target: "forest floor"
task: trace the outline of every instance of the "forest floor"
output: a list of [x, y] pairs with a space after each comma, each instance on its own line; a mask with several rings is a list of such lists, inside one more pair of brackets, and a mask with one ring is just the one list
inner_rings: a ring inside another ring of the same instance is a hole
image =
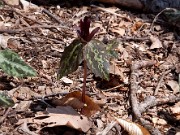
[[[144, 132], [148, 130], [152, 132], [170, 135], [180, 134], [180, 81], [180, 43], [176, 29], [166, 24], [160, 19], [155, 20], [155, 23], [152, 23], [155, 17], [155, 14], [148, 14], [140, 12], [130, 11], [113, 6], [108, 7], [98, 6], [65, 7], [57, 6], [51, 6], [45, 7], [39, 6], [35, 7], [33, 6], [29, 7], [21, 6], [12, 7], [5, 5], [0, 7], [0, 39], [2, 48], [7, 48], [16, 52], [31, 66], [37, 71], [37, 76], [20, 79], [15, 77], [10, 77], [1, 71], [0, 82], [1, 91], [7, 91], [16, 104], [10, 109], [0, 108], [0, 134], [3, 135], [34, 135], [38, 134], [47, 135], [67, 135], [83, 134], [92, 135], [96, 134], [101, 135], [118, 135], [133, 134], [126, 130], [128, 126], [131, 131], [135, 132], [129, 124], [131, 120], [135, 125], [139, 124], [145, 128], [139, 128]], [[100, 40], [105, 43], [112, 39], [116, 39], [120, 42], [117, 49], [118, 53], [118, 59], [114, 60], [114, 71], [111, 75], [110, 81], [105, 81], [100, 78], [95, 77], [92, 72], [88, 69], [87, 84], [87, 94], [92, 100], [86, 111], [85, 116], [81, 114], [82, 110], [78, 107], [84, 103], [77, 99], [79, 93], [75, 92], [75, 97], [66, 95], [73, 92], [82, 90], [83, 82], [83, 65], [80, 65], [77, 71], [57, 81], [57, 72], [60, 60], [65, 47], [69, 45], [77, 36], [75, 29], [81, 19], [89, 15], [92, 19], [91, 28], [100, 27], [100, 31], [96, 34], [95, 38]], [[62, 107], [63, 103], [67, 107]], [[95, 106], [99, 105], [100, 109]], [[146, 126], [148, 122], [149, 128]], [[92, 109], [94, 111], [92, 116]]]

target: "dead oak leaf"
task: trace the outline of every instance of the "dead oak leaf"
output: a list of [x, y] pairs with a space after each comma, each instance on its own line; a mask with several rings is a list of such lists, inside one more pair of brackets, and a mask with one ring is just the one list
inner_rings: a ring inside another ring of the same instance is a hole
[[52, 102], [55, 106], [56, 105], [60, 106], [64, 105], [73, 107], [75, 109], [81, 109], [81, 114], [82, 114], [89, 117], [94, 114], [98, 111], [100, 110], [100, 108], [91, 98], [86, 95], [85, 98], [85, 105], [82, 101], [82, 93], [78, 91], [73, 91], [75, 92], [72, 92], [68, 94], [64, 97], [60, 99], [53, 99]]
[[60, 126], [66, 126], [75, 129], [79, 131], [86, 132], [91, 128], [91, 124], [92, 124], [88, 119], [87, 117], [79, 115], [72, 107], [68, 106], [64, 107], [64, 106], [59, 107], [55, 108], [47, 108], [46, 114], [39, 114], [34, 118], [28, 118], [19, 120], [18, 124], [21, 124], [26, 121], [29, 124], [27, 125], [33, 124], [37, 125], [37, 129], [36, 131], [37, 133], [44, 129], [45, 128], [50, 127], [48, 128]]

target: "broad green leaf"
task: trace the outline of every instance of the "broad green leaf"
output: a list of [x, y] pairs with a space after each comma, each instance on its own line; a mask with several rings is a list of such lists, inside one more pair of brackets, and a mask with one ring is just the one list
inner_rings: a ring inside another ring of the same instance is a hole
[[94, 39], [87, 43], [87, 45], [85, 47], [84, 52], [84, 56], [88, 66], [95, 75], [107, 80], [109, 80], [109, 69], [110, 63], [109, 58], [110, 60], [110, 55], [107, 53], [106, 46], [105, 44], [98, 40], [97, 40]]
[[118, 48], [119, 42], [115, 39], [112, 40], [111, 39], [107, 45], [106, 44], [106, 49], [107, 53], [110, 57], [111, 58], [117, 58], [118, 56], [117, 50], [116, 52], [115, 49]]
[[14, 101], [8, 96], [4, 93], [0, 93], [0, 106], [5, 107], [12, 107], [14, 105]]
[[57, 78], [59, 79], [77, 70], [78, 66], [82, 60], [82, 49], [84, 45], [80, 39], [75, 39], [70, 45], [66, 47], [62, 55], [59, 68], [58, 74]]
[[4, 50], [0, 51], [0, 67], [3, 71], [9, 75], [19, 77], [36, 76], [36, 71], [28, 65], [20, 58], [18, 54], [12, 51], [7, 49], [8, 50]]

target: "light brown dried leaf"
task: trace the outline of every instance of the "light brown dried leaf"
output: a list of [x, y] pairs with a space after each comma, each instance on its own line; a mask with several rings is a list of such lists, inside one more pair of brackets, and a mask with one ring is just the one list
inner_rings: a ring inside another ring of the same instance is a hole
[[180, 121], [180, 102], [177, 102], [174, 106], [170, 108], [170, 109], [174, 116], [175, 115], [178, 121], [179, 119]]
[[64, 107], [50, 108], [47, 108], [47, 114], [40, 114], [35, 116], [37, 117], [33, 118], [28, 118], [19, 120], [19, 124], [23, 122], [23, 120], [27, 120], [28, 124], [33, 124], [40, 125], [37, 127], [43, 127], [43, 128], [39, 128], [37, 132], [38, 132], [44, 128], [48, 127], [63, 126], [65, 126], [73, 128], [80, 131], [86, 132], [90, 129], [91, 125], [91, 122], [84, 116], [80, 116], [72, 107], [68, 106]]
[[120, 125], [131, 135], [150, 135], [149, 131], [142, 126], [136, 123], [130, 121], [124, 120], [120, 118], [115, 118]]
[[180, 88], [178, 82], [173, 80], [169, 80], [169, 82], [168, 80], [166, 84], [172, 89], [174, 94], [178, 93], [179, 91], [180, 93]]
[[60, 104], [60, 102], [65, 104], [66, 105], [72, 106], [73, 108], [78, 109], [82, 109], [81, 112], [84, 115], [89, 117], [94, 114], [98, 111], [100, 110], [100, 108], [91, 98], [86, 95], [85, 98], [85, 105], [82, 101], [82, 93], [78, 91], [73, 91], [75, 92], [72, 92], [68, 94], [63, 98], [58, 101]]
[[162, 43], [159, 39], [158, 37], [152, 36], [151, 35], [150, 39], [152, 43], [150, 47], [150, 49], [153, 49], [162, 48]]

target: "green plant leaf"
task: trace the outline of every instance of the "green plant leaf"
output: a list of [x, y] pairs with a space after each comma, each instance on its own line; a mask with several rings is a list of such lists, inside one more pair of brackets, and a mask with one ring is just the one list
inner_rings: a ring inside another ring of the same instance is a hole
[[3, 92], [4, 93], [0, 93], [0, 106], [5, 107], [12, 107], [14, 105], [14, 101], [8, 96]]
[[106, 50], [108, 55], [109, 55], [110, 58], [118, 58], [118, 52], [114, 50], [117, 48], [118, 48], [119, 42], [115, 39], [112, 40], [110, 40], [106, 46]]
[[36, 76], [36, 71], [28, 65], [20, 58], [18, 54], [12, 51], [7, 49], [8, 50], [4, 50], [0, 51], [0, 67], [3, 71], [9, 75], [19, 77]]
[[87, 43], [86, 47], [85, 45], [84, 53], [85, 59], [87, 62], [87, 64], [88, 66], [95, 75], [107, 80], [109, 80], [109, 69], [110, 63], [109, 61], [110, 55], [107, 53], [106, 46], [105, 44], [98, 40], [97, 40], [94, 39]]
[[82, 61], [82, 49], [84, 45], [84, 43], [79, 39], [75, 39], [70, 45], [66, 47], [62, 55], [59, 68], [58, 73], [57, 79], [58, 78], [59, 79], [77, 70], [77, 69], [79, 65]]

